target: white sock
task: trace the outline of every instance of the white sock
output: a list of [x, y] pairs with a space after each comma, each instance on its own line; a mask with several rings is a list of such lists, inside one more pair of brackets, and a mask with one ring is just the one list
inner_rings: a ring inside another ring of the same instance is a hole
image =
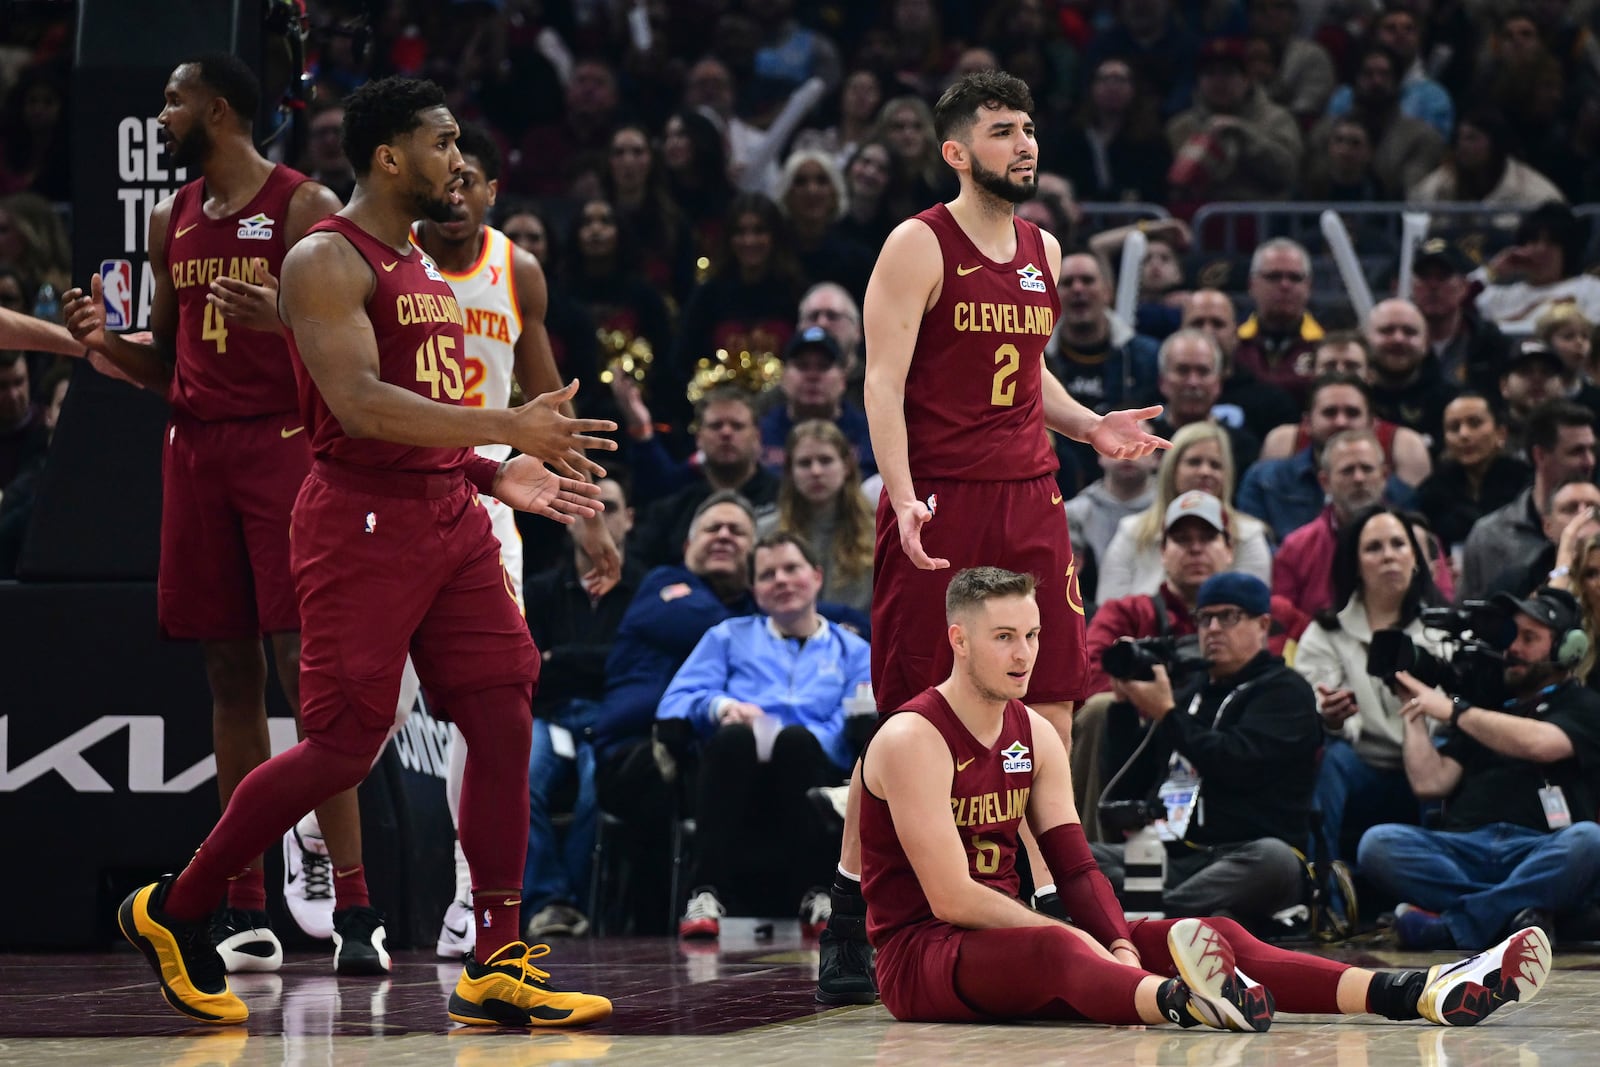
[[858, 883], [861, 881], [861, 874], [846, 870], [841, 863], [836, 868], [838, 874], [851, 881]]
[[1036, 900], [1046, 895], [1056, 892], [1056, 886], [1052, 883], [1037, 886], [1035, 887], [1034, 898]]
[[459, 839], [454, 843], [455, 891], [455, 900], [468, 904], [472, 904], [472, 878]]

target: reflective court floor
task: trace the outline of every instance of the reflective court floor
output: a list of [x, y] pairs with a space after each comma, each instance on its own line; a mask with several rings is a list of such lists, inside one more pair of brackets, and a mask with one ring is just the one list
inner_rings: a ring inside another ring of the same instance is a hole
[[[778, 923], [772, 937], [757, 937], [753, 923], [730, 920], [719, 947], [694, 948], [666, 938], [559, 941], [546, 962], [560, 984], [609, 995], [617, 1009], [611, 1020], [586, 1030], [526, 1032], [457, 1027], [445, 1015], [445, 1000], [460, 968], [417, 951], [399, 953], [388, 979], [334, 978], [330, 956], [292, 952], [281, 973], [232, 978], [253, 1013], [244, 1027], [196, 1029], [165, 1005], [145, 964], [132, 950], [96, 954], [0, 955], [0, 1065], [94, 1064], [99, 1067], [406, 1067], [421, 1065], [504, 1067], [550, 1064], [778, 1065], [1000, 1063], [1126, 1064], [1153, 1067], [1393, 1067], [1397, 1065], [1512, 1067], [1600, 1063], [1600, 955], [1559, 954], [1549, 984], [1533, 1004], [1508, 1007], [1477, 1029], [1447, 1029], [1419, 1022], [1395, 1024], [1367, 1014], [1343, 1020], [1281, 1014], [1267, 1035], [1243, 1035], [1171, 1028], [1115, 1028], [1087, 1024], [941, 1025], [895, 1023], [881, 1006], [824, 1009], [812, 1002], [817, 950], [799, 939], [797, 923]], [[1447, 954], [1414, 954], [1378, 947], [1329, 953], [1366, 966], [1424, 966], [1452, 958]]]

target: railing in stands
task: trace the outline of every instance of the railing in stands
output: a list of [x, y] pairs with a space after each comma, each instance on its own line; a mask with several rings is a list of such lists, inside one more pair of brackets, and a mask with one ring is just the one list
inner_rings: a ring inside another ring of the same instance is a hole
[[[1433, 216], [1433, 230], [1464, 233], [1489, 229], [1504, 231], [1515, 229], [1521, 211], [1472, 203], [1413, 204], [1401, 202], [1243, 202], [1207, 204], [1196, 212], [1190, 224], [1198, 251], [1232, 255], [1246, 254], [1265, 239], [1286, 236], [1303, 244], [1315, 254], [1325, 250], [1319, 220], [1323, 211], [1334, 210], [1344, 219], [1359, 253], [1392, 256], [1399, 250], [1403, 212], [1420, 211]], [[1584, 205], [1575, 210], [1580, 214], [1600, 212], [1600, 205]]]
[[1155, 203], [1128, 201], [1098, 202], [1090, 201], [1077, 204], [1082, 216], [1081, 230], [1087, 234], [1094, 234], [1107, 229], [1134, 224], [1140, 221], [1170, 218], [1170, 214], [1166, 208]]

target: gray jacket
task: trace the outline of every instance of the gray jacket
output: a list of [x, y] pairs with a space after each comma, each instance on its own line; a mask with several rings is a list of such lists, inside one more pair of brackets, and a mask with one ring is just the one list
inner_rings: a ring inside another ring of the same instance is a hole
[[1462, 579], [1458, 588], [1458, 597], [1463, 600], [1481, 598], [1497, 575], [1512, 562], [1529, 560], [1549, 543], [1533, 506], [1533, 490], [1531, 486], [1509, 503], [1479, 519], [1473, 526], [1465, 542]]
[[1153, 477], [1144, 492], [1127, 501], [1118, 500], [1106, 487], [1102, 478], [1087, 486], [1064, 505], [1072, 543], [1075, 548], [1086, 547], [1091, 550], [1097, 564], [1103, 562], [1106, 552], [1121, 520], [1131, 515], [1139, 514], [1148, 509], [1154, 499], [1155, 483]]

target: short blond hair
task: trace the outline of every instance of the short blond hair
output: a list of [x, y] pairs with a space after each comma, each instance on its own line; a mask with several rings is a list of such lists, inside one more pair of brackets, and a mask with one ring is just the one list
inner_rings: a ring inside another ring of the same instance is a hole
[[947, 621], [953, 621], [955, 617], [992, 599], [1015, 596], [1020, 597], [1033, 596], [1037, 582], [1031, 574], [1020, 573], [993, 566], [980, 566], [961, 570], [952, 579], [947, 589], [945, 600]]

